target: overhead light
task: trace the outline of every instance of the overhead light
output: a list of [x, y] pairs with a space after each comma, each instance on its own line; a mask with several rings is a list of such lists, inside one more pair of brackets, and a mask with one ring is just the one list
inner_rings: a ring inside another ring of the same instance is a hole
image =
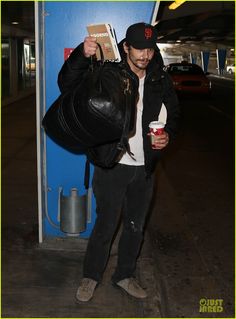
[[178, 40], [175, 42], [180, 43], [181, 43], [181, 40]]
[[16, 25], [20, 24], [18, 23], [20, 22], [14, 21], [12, 22], [11, 23], [11, 24]]
[[180, 0], [176, 0], [171, 4], [170, 4], [168, 8], [171, 10], [174, 10], [184, 3], [186, 0], [182, 1]]

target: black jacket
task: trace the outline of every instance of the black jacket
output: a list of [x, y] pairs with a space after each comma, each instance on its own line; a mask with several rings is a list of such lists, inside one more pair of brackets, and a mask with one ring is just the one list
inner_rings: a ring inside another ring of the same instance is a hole
[[[178, 104], [178, 100], [173, 87], [172, 81], [167, 73], [163, 69], [163, 63], [159, 52], [157, 49], [151, 62], [150, 62], [146, 71], [146, 76], [144, 85], [143, 108], [142, 126], [143, 128], [143, 143], [145, 159], [145, 168], [148, 176], [155, 170], [156, 164], [160, 158], [161, 152], [160, 150], [152, 150], [150, 143], [150, 139], [147, 135], [149, 131], [149, 123], [157, 119], [163, 102], [167, 110], [167, 122], [164, 130], [169, 133], [170, 140], [176, 135], [180, 113]], [[58, 84], [62, 93], [78, 85], [83, 79], [83, 75], [88, 68], [90, 63], [90, 59], [83, 56], [83, 42], [71, 53], [70, 57], [66, 60], [59, 73], [58, 78]], [[125, 54], [122, 50], [122, 46], [120, 46], [122, 61], [119, 66], [126, 69], [132, 76], [134, 83], [138, 88], [139, 81], [138, 77], [132, 72], [126, 61]]]

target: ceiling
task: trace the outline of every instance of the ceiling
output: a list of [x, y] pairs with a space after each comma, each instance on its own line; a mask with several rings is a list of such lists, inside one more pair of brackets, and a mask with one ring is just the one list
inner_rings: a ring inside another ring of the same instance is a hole
[[[188, 52], [191, 45], [191, 50], [214, 49], [220, 47], [234, 48], [235, 40], [235, 1], [187, 1], [175, 10], [171, 10], [167, 7], [174, 1], [160, 1], [159, 9], [156, 18], [156, 27], [158, 31], [158, 43], [166, 43], [171, 44], [175, 43], [175, 46], [181, 48], [181, 51], [188, 50]], [[30, 36], [34, 37], [34, 1], [1, 1], [2, 27], [2, 35]], [[17, 21], [20, 23], [16, 26], [12, 26], [12, 21]]]
[[156, 19], [156, 27], [158, 31], [158, 43], [176, 43], [177, 40], [183, 47], [190, 44], [197, 45], [203, 48], [214, 48], [223, 47], [234, 48], [235, 40], [235, 1], [187, 1], [175, 10], [171, 10], [167, 7], [174, 1], [161, 1]]
[[[14, 36], [30, 37], [34, 37], [34, 1], [1, 1], [1, 13], [2, 33], [3, 35]], [[20, 24], [16, 25], [11, 25], [15, 20]]]

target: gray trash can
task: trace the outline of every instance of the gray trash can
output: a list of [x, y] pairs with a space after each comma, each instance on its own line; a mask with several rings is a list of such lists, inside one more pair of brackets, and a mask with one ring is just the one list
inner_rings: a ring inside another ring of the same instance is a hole
[[69, 235], [75, 236], [82, 232], [86, 230], [88, 205], [88, 193], [84, 194], [86, 195], [79, 196], [76, 188], [72, 188], [70, 196], [64, 196], [61, 189], [60, 196], [60, 226], [61, 230]]

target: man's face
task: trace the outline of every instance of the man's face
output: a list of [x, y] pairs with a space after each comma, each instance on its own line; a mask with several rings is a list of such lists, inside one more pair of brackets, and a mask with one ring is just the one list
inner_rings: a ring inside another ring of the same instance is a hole
[[154, 53], [154, 49], [150, 48], [144, 49], [136, 49], [132, 47], [133, 46], [127, 47], [124, 43], [124, 49], [127, 55], [127, 61], [133, 72], [137, 72], [141, 70], [145, 70], [153, 57]]

